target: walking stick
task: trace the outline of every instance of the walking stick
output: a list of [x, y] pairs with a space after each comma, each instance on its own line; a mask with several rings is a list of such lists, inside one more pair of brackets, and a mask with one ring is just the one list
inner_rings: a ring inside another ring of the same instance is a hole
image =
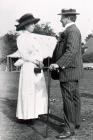
[[46, 125], [47, 123], [46, 128], [46, 136], [45, 136], [47, 139], [48, 135], [48, 125], [49, 115], [50, 103], [50, 91], [51, 79], [51, 75], [49, 67], [50, 61], [48, 57], [48, 83], [47, 87], [48, 95], [48, 110], [47, 119], [46, 123], [47, 121]]
[[[49, 116], [50, 102], [50, 91], [51, 79], [51, 75], [49, 67], [50, 63], [50, 59], [48, 57], [48, 67], [44, 67], [43, 69], [48, 69], [48, 81], [47, 79], [48, 83], [47, 85], [48, 99], [48, 105], [47, 112], [47, 116], [46, 125], [47, 123], [46, 128], [46, 132], [45, 136], [47, 139], [48, 135], [48, 124]], [[37, 67], [36, 69], [38, 69]]]

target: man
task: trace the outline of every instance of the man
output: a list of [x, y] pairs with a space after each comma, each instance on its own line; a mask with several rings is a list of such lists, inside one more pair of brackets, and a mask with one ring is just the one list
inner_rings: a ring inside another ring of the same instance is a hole
[[75, 23], [76, 19], [76, 15], [80, 14], [75, 12], [77, 11], [74, 9], [62, 9], [61, 13], [58, 15], [61, 15], [61, 22], [65, 28], [64, 32], [60, 34], [60, 37], [57, 44], [53, 54], [52, 60], [52, 64], [50, 66], [51, 71], [53, 69], [59, 68], [60, 69], [60, 73], [59, 78], [60, 84], [63, 100], [63, 104], [64, 118], [66, 125], [63, 132], [55, 138], [61, 139], [66, 138], [70, 136], [75, 134], [75, 129], [80, 127], [80, 107], [81, 107], [79, 91], [79, 81], [81, 77], [83, 69], [82, 59], [81, 50], [81, 34], [79, 30], [76, 26]]

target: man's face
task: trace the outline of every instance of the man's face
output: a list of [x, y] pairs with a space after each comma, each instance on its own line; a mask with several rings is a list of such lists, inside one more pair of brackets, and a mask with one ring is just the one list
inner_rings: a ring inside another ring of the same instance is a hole
[[67, 18], [63, 15], [61, 15], [60, 23], [61, 22], [63, 26], [64, 28], [67, 23]]

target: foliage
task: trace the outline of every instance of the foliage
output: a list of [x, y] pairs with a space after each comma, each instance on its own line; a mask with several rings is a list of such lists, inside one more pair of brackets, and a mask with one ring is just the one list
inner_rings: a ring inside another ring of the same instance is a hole
[[16, 32], [10, 31], [9, 33], [5, 34], [5, 40], [8, 42], [16, 42], [16, 37], [17, 39], [18, 33]]
[[39, 25], [41, 24], [36, 24], [35, 26], [34, 33], [45, 35], [52, 36], [56, 35], [55, 34], [53, 31], [53, 30], [49, 25], [49, 23], [44, 24], [43, 22], [43, 24]]
[[82, 55], [84, 55], [86, 50], [88, 47], [85, 47], [85, 45], [82, 41], [81, 45], [82, 45], [81, 49]]
[[[83, 55], [83, 62], [84, 62], [88, 63], [93, 62], [93, 34], [89, 34], [86, 38], [88, 38], [86, 40], [88, 41], [84, 44], [85, 52]], [[86, 50], [87, 50], [87, 51], [86, 52]]]
[[85, 40], [86, 42], [91, 38], [93, 38], [93, 34], [89, 34], [86, 38]]
[[93, 62], [93, 52], [91, 52], [91, 53], [83, 55], [83, 62], [90, 63], [88, 62]]
[[8, 55], [16, 51], [17, 49], [16, 39], [18, 35], [17, 32], [12, 32], [12, 31], [4, 35], [2, 39], [3, 39], [3, 47], [2, 52], [4, 55]]
[[0, 54], [1, 52], [0, 59], [0, 64], [6, 64], [7, 58], [6, 60], [7, 55], [8, 55], [16, 51], [17, 50], [16, 39], [18, 35], [16, 32], [11, 32], [13, 31], [10, 32], [6, 34], [0, 38]]

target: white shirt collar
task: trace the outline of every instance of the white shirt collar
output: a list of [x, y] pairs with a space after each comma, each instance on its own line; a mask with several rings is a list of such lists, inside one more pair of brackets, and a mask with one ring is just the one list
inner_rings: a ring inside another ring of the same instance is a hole
[[65, 28], [64, 29], [64, 30], [68, 27], [75, 24], [76, 23], [73, 22], [66, 24]]

